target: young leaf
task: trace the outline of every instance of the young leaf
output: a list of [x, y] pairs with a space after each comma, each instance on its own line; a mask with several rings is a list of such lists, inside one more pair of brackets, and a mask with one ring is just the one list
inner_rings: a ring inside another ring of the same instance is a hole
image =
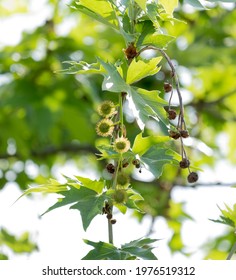
[[36, 187], [31, 187], [26, 190], [14, 203], [15, 203], [22, 197], [32, 193], [59, 193], [63, 191], [67, 191], [68, 189], [68, 184], [62, 184], [59, 182], [53, 179], [49, 179], [48, 182], [48, 183], [40, 185]]
[[142, 132], [135, 137], [134, 144], [133, 143], [132, 151], [134, 154], [138, 154], [140, 156], [142, 155], [154, 145], [158, 143], [164, 143], [170, 140], [168, 136], [155, 136], [153, 135], [145, 137], [142, 137]]
[[129, 103], [129, 106], [137, 120], [139, 126], [142, 131], [144, 127], [147, 120], [151, 117], [157, 120], [161, 120], [168, 127], [169, 123], [166, 116], [166, 112], [163, 107], [168, 105], [168, 102], [158, 96], [158, 91], [150, 91], [143, 89], [139, 88], [131, 87], [127, 98]]
[[84, 230], [86, 231], [93, 218], [97, 215], [102, 213], [101, 212], [102, 208], [107, 197], [104, 193], [99, 195], [98, 196], [97, 192], [81, 186], [80, 190], [73, 187], [71, 187], [68, 191], [60, 192], [60, 193], [63, 197], [64, 198], [59, 198], [57, 203], [50, 207], [43, 215], [57, 208], [67, 205], [71, 205], [69, 209], [76, 209], [80, 211], [81, 216]]
[[129, 90], [129, 86], [126, 84], [124, 80], [121, 76], [117, 69], [113, 64], [104, 62], [104, 61], [99, 58], [98, 59], [98, 60], [105, 70], [105, 73], [102, 73], [103, 77], [104, 75], [104, 80], [102, 85], [102, 89], [105, 90], [107, 90], [113, 92], [126, 92]]
[[135, 0], [135, 1], [140, 7], [143, 11], [146, 11], [146, 4], [147, 0]]
[[100, 181], [94, 180], [92, 180], [88, 178], [86, 178], [79, 176], [75, 176], [75, 178], [76, 178], [81, 182], [83, 186], [89, 189], [93, 190], [99, 194], [102, 193], [103, 189], [104, 188], [105, 184], [104, 180], [98, 180]]
[[109, 25], [117, 29], [118, 29], [119, 24], [117, 19], [116, 14], [112, 6], [108, 1], [104, 0], [92, 0], [94, 1], [88, 0], [82, 0], [78, 1], [74, 1], [71, 7], [89, 16], [94, 19], [107, 25]]
[[95, 63], [89, 64], [86, 62], [82, 61], [78, 62], [74, 61], [65, 61], [62, 63], [69, 64], [70, 66], [69, 68], [57, 71], [56, 72], [56, 73], [73, 74], [101, 74], [105, 72], [104, 69], [102, 69], [99, 63]]
[[177, 153], [170, 149], [165, 147], [162, 145], [155, 145], [150, 149], [140, 158], [141, 160], [145, 165], [148, 170], [157, 178], [159, 178], [162, 174], [164, 165], [167, 164], [175, 164], [177, 165], [181, 157]]
[[223, 210], [219, 208], [222, 214], [221, 216], [220, 214], [220, 219], [216, 220], [209, 219], [211, 220], [211, 221], [224, 224], [233, 227], [235, 230], [236, 228], [236, 205], [235, 203], [232, 209], [227, 205], [224, 206], [226, 206], [226, 210]]
[[136, 61], [134, 58], [129, 66], [127, 73], [127, 77], [126, 80], [127, 84], [131, 84], [136, 82], [148, 76], [154, 75], [155, 74], [159, 71], [161, 67], [157, 67], [157, 64], [161, 61], [162, 57], [157, 57], [153, 58], [148, 61], [141, 60]]
[[171, 16], [173, 16], [173, 13], [175, 9], [178, 5], [178, 2], [180, 1], [176, 0], [159, 0], [158, 2], [162, 5], [168, 15], [169, 14]]

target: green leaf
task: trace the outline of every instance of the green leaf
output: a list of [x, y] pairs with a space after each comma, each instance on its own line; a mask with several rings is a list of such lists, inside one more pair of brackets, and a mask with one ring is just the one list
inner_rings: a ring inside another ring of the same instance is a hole
[[59, 193], [63, 196], [63, 198], [59, 198], [57, 203], [50, 207], [43, 215], [57, 208], [68, 205], [72, 204], [72, 206], [70, 206], [70, 209], [75, 209], [80, 211], [81, 216], [84, 230], [86, 231], [91, 222], [96, 215], [101, 214], [102, 208], [107, 197], [104, 193], [99, 195], [96, 192], [85, 187], [80, 187], [82, 188], [78, 189], [71, 187], [68, 191]]
[[236, 228], [236, 205], [235, 203], [232, 209], [227, 205], [225, 203], [226, 209], [227, 210], [223, 210], [219, 208], [222, 214], [221, 216], [220, 214], [220, 219], [216, 220], [214, 220], [210, 219], [211, 221], [224, 224], [233, 227], [235, 230]]
[[167, 45], [175, 39], [175, 37], [168, 35], [164, 34], [160, 34], [154, 27], [151, 21], [145, 21], [138, 27], [142, 30], [140, 30], [141, 35], [139, 37], [137, 42], [137, 46], [139, 47], [142, 45], [151, 45], [161, 49], [167, 47]]
[[125, 244], [121, 246], [121, 249], [126, 252], [139, 258], [146, 260], [157, 260], [156, 256], [151, 252], [153, 248], [149, 246], [151, 244], [157, 241], [157, 239], [143, 238], [145, 239], [140, 238], [142, 239], [135, 240]]
[[184, 2], [192, 6], [196, 9], [200, 10], [204, 10], [205, 8], [202, 3], [198, 0], [185, 0]]
[[108, 1], [104, 0], [92, 0], [94, 1], [88, 0], [81, 0], [79, 1], [74, 1], [71, 7], [89, 16], [94, 19], [107, 25], [109, 25], [117, 29], [119, 25], [116, 15], [116, 14], [112, 6]]
[[143, 11], [146, 11], [146, 4], [147, 0], [135, 0], [135, 1], [140, 7]]
[[132, 151], [134, 154], [138, 154], [140, 156], [142, 155], [154, 145], [158, 143], [164, 143], [170, 140], [168, 136], [157, 136], [151, 135], [153, 136], [142, 137], [142, 132], [135, 137], [134, 144], [133, 143]]
[[113, 92], [125, 92], [129, 91], [129, 87], [121, 76], [117, 69], [113, 64], [104, 62], [104, 61], [99, 58], [98, 59], [98, 60], [105, 70], [105, 73], [102, 73], [103, 77], [104, 75], [104, 80], [102, 85], [102, 89], [105, 90]]
[[[15, 253], [29, 253], [33, 251], [37, 250], [37, 245], [30, 241], [29, 233], [26, 232], [24, 233], [19, 237], [17, 237], [8, 232], [6, 229], [2, 228], [1, 230], [0, 228], [0, 247], [5, 246], [9, 248]], [[1, 260], [1, 255], [0, 258]]]
[[142, 131], [145, 125], [145, 124], [149, 118], [150, 117], [151, 117], [159, 121], [160, 119], [167, 127], [169, 124], [164, 107], [168, 105], [168, 102], [158, 96], [159, 92], [155, 90], [151, 91], [139, 88], [131, 87], [131, 89], [127, 98], [129, 103], [129, 106], [137, 120], [139, 126]]
[[40, 185], [36, 187], [31, 187], [24, 192], [14, 203], [15, 203], [21, 198], [26, 195], [33, 193], [58, 193], [63, 191], [67, 191], [68, 189], [68, 184], [62, 184], [59, 182], [53, 179], [49, 179], [48, 182], [48, 183]]
[[108, 243], [102, 242], [93, 242], [88, 240], [84, 240], [85, 243], [95, 248], [89, 252], [86, 256], [81, 259], [84, 260], [120, 260], [124, 259], [125, 255], [124, 253], [113, 245]]
[[86, 62], [82, 61], [78, 62], [74, 61], [64, 61], [63, 63], [71, 65], [69, 68], [57, 71], [56, 72], [56, 73], [73, 74], [101, 74], [105, 72], [104, 69], [103, 70], [98, 62], [96, 63], [89, 64]]
[[81, 260], [120, 260], [135, 259], [139, 258], [147, 260], [157, 260], [156, 256], [151, 252], [153, 248], [149, 245], [157, 241], [158, 240], [154, 239], [144, 238], [145, 239], [140, 239], [132, 241], [129, 243], [122, 245], [120, 249], [111, 244], [103, 242], [93, 242], [88, 240], [84, 240], [85, 243], [93, 247], [95, 247]]
[[176, 0], [159, 0], [158, 3], [160, 3], [162, 5], [168, 15], [169, 14], [171, 16], [172, 16], [175, 9], [176, 7], [177, 9], [178, 3], [180, 1]]
[[157, 178], [158, 178], [162, 175], [163, 169], [165, 164], [177, 164], [181, 157], [177, 153], [170, 149], [163, 146], [157, 145], [155, 145], [150, 149], [140, 158], [143, 163], [144, 163], [146, 168]]
[[105, 183], [103, 179], [102, 181], [102, 179], [98, 181], [96, 180], [92, 180], [88, 178], [86, 178], [79, 176], [75, 176], [82, 184], [85, 187], [89, 189], [93, 190], [99, 194], [102, 193], [103, 190], [105, 186]]
[[157, 64], [161, 61], [162, 57], [156, 57], [149, 60], [150, 61], [141, 60], [141, 59], [137, 61], [134, 58], [129, 66], [127, 73], [127, 77], [126, 80], [127, 84], [131, 84], [136, 82], [148, 76], [154, 75], [155, 74], [159, 71], [161, 67], [157, 67]]

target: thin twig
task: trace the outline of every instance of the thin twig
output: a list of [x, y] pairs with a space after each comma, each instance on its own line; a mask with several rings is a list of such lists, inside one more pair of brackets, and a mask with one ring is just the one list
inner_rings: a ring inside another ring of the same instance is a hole
[[235, 252], [236, 254], [236, 242], [235, 242], [229, 254], [226, 259], [226, 260], [230, 260], [234, 254]]
[[138, 56], [144, 51], [149, 50], [154, 50], [159, 51], [166, 60], [171, 69], [172, 73], [172, 76], [175, 82], [175, 85], [178, 96], [180, 108], [180, 115], [183, 121], [184, 112], [184, 108], [181, 94], [180, 89], [179, 81], [178, 78], [175, 67], [174, 66], [171, 60], [164, 50], [161, 49], [156, 47], [151, 46], [147, 46], [143, 48], [137, 53], [137, 57]]

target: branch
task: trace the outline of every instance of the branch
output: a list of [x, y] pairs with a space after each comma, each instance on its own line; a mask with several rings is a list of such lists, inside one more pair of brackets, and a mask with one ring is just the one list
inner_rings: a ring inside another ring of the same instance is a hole
[[[227, 187], [236, 186], [236, 182], [227, 183], [217, 181], [219, 182], [208, 182], [210, 183], [204, 182], [201, 183], [201, 182], [193, 184], [188, 184], [177, 182], [173, 182], [171, 186], [170, 184], [168, 187], [169, 190], [171, 190], [176, 186], [185, 187], [183, 188], [188, 187], [194, 188], [199, 187], [213, 187], [217, 186], [222, 187]], [[145, 183], [145, 185], [154, 185], [158, 187], [159, 187], [163, 185], [163, 181], [155, 180], [150, 182], [146, 182], [142, 181], [132, 178], [132, 180], [131, 185], [133, 181], [135, 183]]]
[[[42, 158], [61, 153], [90, 153], [94, 154], [98, 153], [98, 150], [92, 146], [91, 145], [81, 144], [69, 143], [71, 144], [65, 144], [59, 147], [51, 146], [46, 147], [40, 150], [32, 150], [30, 151], [30, 155], [33, 157]], [[6, 154], [0, 154], [0, 159], [6, 159], [15, 158], [22, 159], [23, 157], [20, 153], [10, 154], [4, 153]]]

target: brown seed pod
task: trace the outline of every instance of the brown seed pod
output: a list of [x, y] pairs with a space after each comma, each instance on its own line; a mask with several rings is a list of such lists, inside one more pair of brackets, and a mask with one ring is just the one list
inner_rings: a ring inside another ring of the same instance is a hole
[[106, 168], [109, 173], [114, 174], [115, 170], [115, 166], [111, 163], [107, 164]]
[[197, 181], [198, 179], [198, 174], [195, 172], [191, 172], [191, 174], [190, 172], [187, 178], [187, 179], [189, 183], [193, 183]]
[[184, 158], [179, 162], [179, 163], [180, 168], [184, 168], [182, 169], [187, 168], [190, 166], [190, 161], [188, 159]]
[[125, 54], [128, 60], [131, 59], [135, 58], [137, 55], [137, 50], [135, 46], [134, 47], [134, 43], [131, 43], [124, 51]]
[[112, 219], [112, 215], [113, 214], [109, 213], [106, 215], [107, 219], [110, 219], [108, 220]]
[[138, 159], [134, 159], [132, 162], [133, 166], [134, 164], [136, 168], [140, 168], [140, 161]]
[[167, 114], [168, 112], [168, 119], [173, 120], [176, 118], [177, 114], [175, 110], [171, 109], [169, 110], [168, 110]]
[[125, 168], [129, 165], [129, 164], [128, 160], [127, 162], [123, 162], [122, 167]]
[[180, 137], [180, 133], [176, 131], [170, 130], [169, 132], [169, 136], [174, 139], [176, 140], [177, 139]]
[[164, 86], [164, 91], [167, 93], [171, 91], [172, 91], [172, 85], [170, 83], [166, 83], [165, 81]]
[[116, 219], [114, 219], [110, 220], [111, 225], [112, 224], [115, 224], [116, 223]]
[[183, 138], [188, 138], [189, 136], [189, 132], [186, 130], [181, 130], [180, 132], [180, 136]]

